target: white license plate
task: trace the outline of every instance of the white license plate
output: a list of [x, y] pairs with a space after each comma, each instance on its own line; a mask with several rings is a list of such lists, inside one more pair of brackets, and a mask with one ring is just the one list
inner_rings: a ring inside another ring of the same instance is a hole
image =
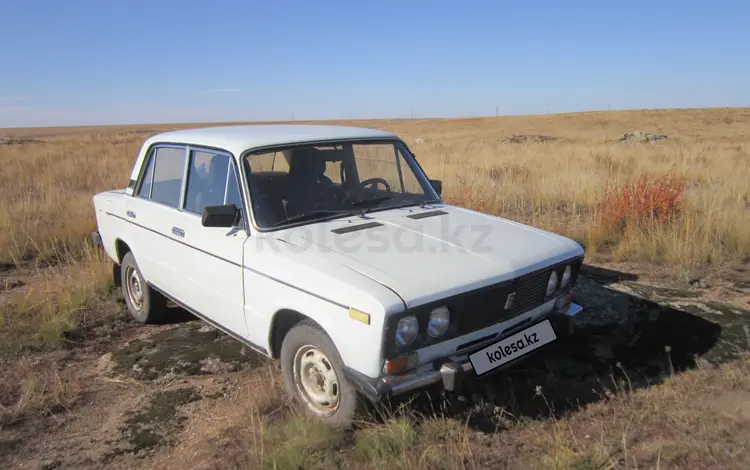
[[556, 335], [549, 320], [545, 320], [499, 341], [470, 355], [469, 359], [476, 374], [480, 376], [498, 367], [521, 357], [547, 344], [551, 343], [557, 339]]

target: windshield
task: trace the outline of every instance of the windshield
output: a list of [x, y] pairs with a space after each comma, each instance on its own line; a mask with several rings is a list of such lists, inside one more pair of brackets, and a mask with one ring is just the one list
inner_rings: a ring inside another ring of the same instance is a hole
[[256, 225], [263, 230], [359, 213], [364, 211], [368, 212], [438, 200], [438, 196], [406, 148], [399, 141], [349, 142], [284, 147], [246, 155], [244, 161]]

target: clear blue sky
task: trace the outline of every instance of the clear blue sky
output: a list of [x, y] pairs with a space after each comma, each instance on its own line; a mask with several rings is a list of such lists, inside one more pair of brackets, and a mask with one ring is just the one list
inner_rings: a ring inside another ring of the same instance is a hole
[[67, 0], [0, 0], [0, 127], [86, 124], [376, 117], [414, 117], [494, 115], [497, 106], [500, 114], [529, 114], [611, 109], [735, 106], [750, 106], [750, 1], [532, 1], [451, 1], [439, 0], [315, 1]]

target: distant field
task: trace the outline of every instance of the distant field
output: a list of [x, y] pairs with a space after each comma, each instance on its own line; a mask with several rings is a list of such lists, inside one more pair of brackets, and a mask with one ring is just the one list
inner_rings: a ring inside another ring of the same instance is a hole
[[[529, 223], [572, 236], [584, 244], [590, 257], [598, 254], [622, 260], [662, 262], [679, 269], [685, 277], [695, 268], [748, 261], [750, 248], [750, 108], [692, 110], [655, 110], [463, 119], [439, 119], [340, 121], [327, 122], [391, 130], [403, 136], [431, 177], [444, 180], [444, 196], [450, 202]], [[145, 137], [171, 129], [211, 125], [207, 124], [159, 125], [0, 129], [0, 138], [28, 139], [30, 143], [0, 146], [0, 262], [17, 264], [26, 259], [44, 259], [78, 251], [88, 232], [95, 227], [90, 197], [99, 190], [125, 186], [135, 157]], [[668, 134], [669, 139], [651, 143], [627, 143], [617, 141], [624, 133], [638, 130]], [[516, 134], [549, 136], [556, 140], [540, 143], [507, 143], [502, 140]]]

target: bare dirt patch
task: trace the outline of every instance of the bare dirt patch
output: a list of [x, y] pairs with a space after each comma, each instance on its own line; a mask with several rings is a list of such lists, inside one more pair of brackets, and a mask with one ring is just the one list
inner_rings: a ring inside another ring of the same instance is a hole
[[[247, 356], [238, 342], [196, 320], [166, 326], [138, 327], [128, 321], [123, 322], [120, 334], [97, 335], [90, 331], [80, 346], [39, 356], [35, 361], [45, 360], [56, 370], [75, 372], [76, 381], [75, 398], [62, 407], [27, 408], [23, 417], [3, 423], [0, 429], [0, 445], [4, 450], [2, 458], [11, 464], [56, 465], [66, 468], [132, 468], [143, 464], [143, 459], [175, 444], [181, 430], [192, 414], [191, 407], [203, 400], [221, 400], [249, 369], [262, 363], [262, 359], [254, 353]], [[39, 368], [19, 372], [18, 377], [39, 377]], [[8, 394], [11, 403], [20, 394], [18, 390]]]
[[132, 377], [138, 380], [155, 380], [184, 375], [212, 374], [237, 371], [248, 365], [259, 365], [263, 361], [258, 354], [250, 350], [234, 339], [201, 322], [192, 322], [181, 327], [165, 329], [147, 338], [136, 339], [113, 353], [112, 359], [115, 363], [114, 372]]

